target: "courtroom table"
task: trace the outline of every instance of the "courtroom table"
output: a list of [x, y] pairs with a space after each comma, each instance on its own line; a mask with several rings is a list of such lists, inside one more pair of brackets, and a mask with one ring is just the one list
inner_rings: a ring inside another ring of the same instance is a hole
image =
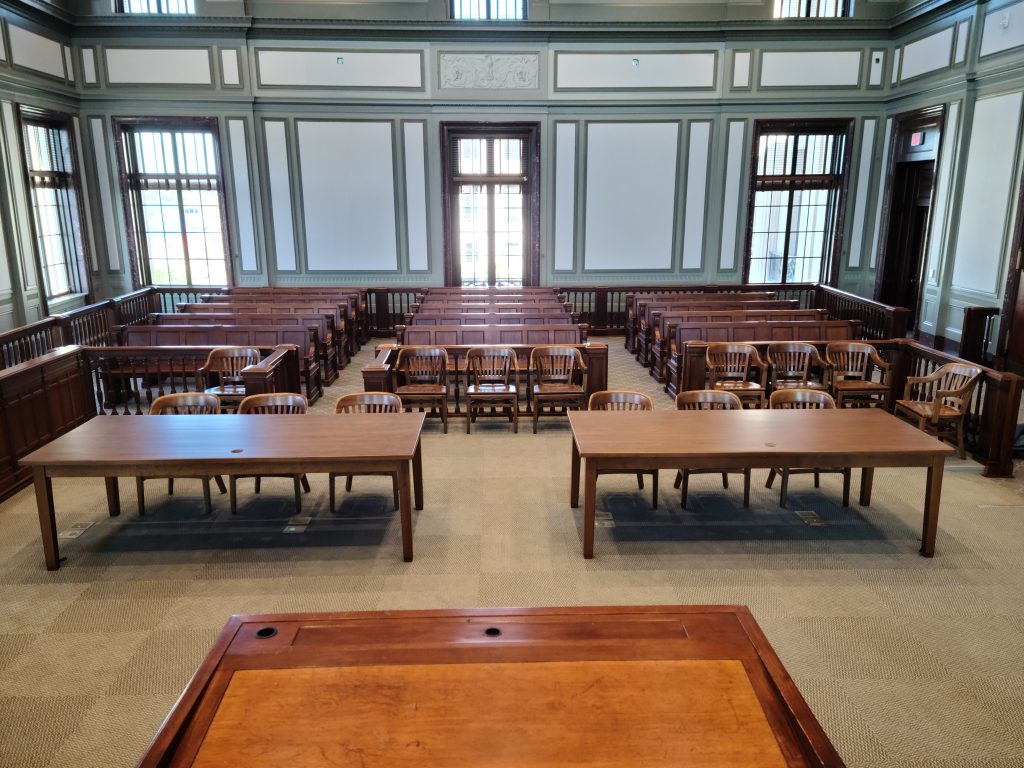
[[579, 507], [580, 458], [586, 459], [584, 486], [584, 558], [593, 558], [597, 479], [598, 473], [655, 469], [702, 469], [862, 467], [859, 504], [870, 505], [874, 467], [927, 467], [921, 554], [930, 558], [934, 553], [944, 461], [955, 450], [885, 411], [870, 409], [695, 411], [571, 411], [568, 415], [572, 431], [571, 507]]
[[357, 474], [375, 472], [397, 473], [404, 561], [413, 559], [410, 477], [410, 463], [417, 511], [423, 508], [422, 463], [420, 439], [425, 413], [399, 413], [395, 414], [292, 415], [206, 415], [98, 416], [21, 459], [23, 465], [33, 466], [39, 520], [47, 570], [56, 570], [60, 564], [51, 477], [105, 477], [110, 516], [121, 514], [117, 477], [195, 477], [200, 476], [317, 473]]
[[140, 761], [138, 768], [268, 766], [371, 768], [375, 766], [443, 766], [447, 768], [679, 768], [781, 768], [787, 766], [844, 766], [842, 761], [746, 607], [736, 606], [526, 608], [360, 613], [232, 616]]

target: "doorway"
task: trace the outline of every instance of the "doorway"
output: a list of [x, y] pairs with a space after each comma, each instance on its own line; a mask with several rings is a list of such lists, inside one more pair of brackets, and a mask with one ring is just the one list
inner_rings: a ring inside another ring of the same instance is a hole
[[444, 179], [443, 202], [445, 226], [445, 285], [471, 287], [537, 285], [539, 277], [539, 124], [469, 124], [447, 123], [441, 126]]
[[875, 299], [886, 304], [910, 309], [909, 328], [917, 328], [929, 220], [935, 185], [935, 170], [941, 137], [942, 109], [905, 115], [895, 120], [892, 149], [883, 245], [876, 277]]

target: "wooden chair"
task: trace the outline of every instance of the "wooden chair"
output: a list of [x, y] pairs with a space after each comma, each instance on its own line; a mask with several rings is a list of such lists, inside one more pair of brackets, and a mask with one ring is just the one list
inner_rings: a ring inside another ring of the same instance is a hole
[[[307, 413], [308, 405], [305, 396], [295, 393], [269, 393], [246, 397], [239, 404], [237, 413], [241, 415], [301, 415]], [[297, 516], [302, 511], [301, 492], [310, 493], [310, 487], [305, 474], [271, 475], [232, 475], [229, 479], [231, 514], [237, 514], [237, 501], [236, 480], [240, 477], [255, 477], [255, 493], [260, 494], [262, 477], [289, 477], [293, 478], [296, 509]]]
[[404, 383], [395, 387], [394, 393], [400, 396], [404, 409], [435, 407], [439, 410], [443, 426], [443, 432], [447, 435], [448, 425], [448, 356], [445, 348], [426, 346], [401, 347], [396, 363], [396, 372]]
[[[826, 392], [820, 390], [800, 389], [784, 389], [772, 393], [769, 402], [770, 409], [833, 409], [837, 407], [833, 398]], [[776, 474], [781, 474], [780, 499], [780, 506], [786, 508], [789, 475], [794, 474], [814, 473], [814, 488], [820, 487], [820, 473], [838, 473], [843, 475], [843, 499], [842, 504], [844, 508], [849, 506], [851, 468], [825, 468], [801, 469], [789, 468], [771, 469], [765, 486], [771, 489]], [[835, 437], [841, 441], [841, 434]]]
[[[215, 415], [220, 413], [221, 404], [217, 396], [204, 393], [186, 392], [163, 395], [155, 399], [150, 407], [149, 415]], [[211, 476], [197, 476], [202, 482], [205, 513], [208, 515], [212, 514], [212, 507], [210, 485]], [[136, 477], [136, 485], [139, 515], [145, 515], [144, 480], [153, 478]], [[217, 483], [220, 493], [224, 493], [226, 489], [222, 478], [218, 475], [213, 478]], [[168, 494], [173, 495], [175, 478], [168, 478]]]
[[907, 377], [903, 399], [896, 401], [895, 414], [915, 423], [921, 430], [934, 433], [940, 439], [950, 431], [955, 432], [958, 455], [963, 460], [966, 456], [964, 434], [965, 419], [969, 409], [971, 396], [982, 374], [982, 370], [978, 367], [955, 363], [946, 363], [927, 376]]
[[578, 348], [553, 345], [542, 345], [532, 348], [528, 367], [535, 377], [532, 389], [533, 403], [533, 431], [535, 435], [541, 411], [545, 405], [553, 409], [560, 406], [563, 411], [571, 407], [581, 409], [586, 408], [587, 370], [581, 353]]
[[[742, 410], [743, 404], [739, 397], [732, 392], [721, 390], [693, 390], [679, 393], [676, 398], [676, 410]], [[751, 469], [745, 468], [741, 470], [691, 469], [679, 470], [673, 487], [681, 489], [681, 502], [683, 509], [687, 506], [688, 482], [690, 474], [721, 473], [723, 488], [729, 489], [728, 474], [733, 473], [742, 474], [744, 479], [744, 488], [743, 507], [749, 507]]]
[[[766, 385], [767, 367], [754, 346], [748, 344], [728, 343], [709, 343], [706, 352], [706, 362], [710, 389], [728, 391], [738, 396], [744, 404], [752, 400], [757, 407], [763, 407]], [[750, 378], [752, 368], [757, 368], [759, 372], [758, 380], [752, 382]]]
[[[892, 366], [880, 357], [874, 346], [863, 342], [844, 342], [830, 342], [826, 348], [825, 358], [828, 370], [829, 389], [840, 409], [849, 405], [864, 407], [877, 407], [888, 408], [890, 396], [889, 371]], [[873, 374], [877, 368], [880, 372], [880, 381], [873, 381]]]
[[[250, 347], [219, 347], [211, 350], [205, 363], [199, 370], [205, 392], [220, 397], [222, 406], [235, 407], [245, 398], [246, 394], [241, 372], [245, 367], [260, 363], [261, 355], [258, 349]], [[211, 387], [211, 375], [219, 382]]]
[[824, 390], [827, 386], [823, 381], [814, 377], [811, 372], [815, 369], [823, 374], [827, 371], [827, 366], [814, 345], [802, 342], [773, 342], [768, 345], [766, 357], [771, 370], [770, 378], [772, 390], [790, 389], [794, 388]]
[[[593, 411], [601, 410], [606, 411], [653, 411], [653, 404], [650, 397], [640, 392], [616, 390], [594, 392], [590, 397], [588, 403], [588, 410]], [[652, 475], [652, 509], [658, 509], [658, 469], [635, 472], [639, 489], [644, 490], [643, 474], [648, 474]], [[617, 472], [612, 474], [633, 474]]]
[[518, 434], [518, 409], [519, 369], [516, 351], [507, 347], [483, 347], [469, 349], [466, 356], [466, 365], [467, 387], [466, 391], [467, 407], [466, 432], [470, 435], [472, 423], [482, 409], [500, 407], [509, 411], [509, 419], [513, 424], [513, 432]]
[[[398, 413], [402, 412], [402, 401], [397, 395], [387, 392], [359, 392], [339, 397], [335, 407], [335, 414], [366, 413], [371, 414]], [[397, 473], [388, 472], [366, 472], [359, 475], [372, 476], [387, 475], [392, 477], [394, 509], [399, 509], [399, 490]], [[329, 473], [329, 501], [331, 513], [335, 511], [335, 483], [338, 473]], [[351, 491], [353, 475], [349, 474], [346, 477], [345, 492]]]

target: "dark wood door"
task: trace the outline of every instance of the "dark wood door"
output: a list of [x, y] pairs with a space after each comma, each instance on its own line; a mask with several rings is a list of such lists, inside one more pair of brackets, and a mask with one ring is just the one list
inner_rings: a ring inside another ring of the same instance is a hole
[[914, 327], [918, 307], [920, 284], [932, 190], [934, 182], [934, 160], [897, 163], [893, 179], [893, 191], [889, 217], [889, 228], [879, 290], [879, 300], [887, 304], [906, 307], [911, 310], [910, 326]]
[[1012, 366], [1012, 370], [1024, 371], [1024, 279], [1024, 275], [1018, 265], [1017, 274], [1017, 294], [1008, 336], [1007, 357]]

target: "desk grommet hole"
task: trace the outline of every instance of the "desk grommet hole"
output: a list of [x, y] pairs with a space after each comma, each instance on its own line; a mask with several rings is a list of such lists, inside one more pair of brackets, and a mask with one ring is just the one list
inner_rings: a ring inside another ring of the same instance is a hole
[[243, 449], [237, 448], [236, 449], [232, 449], [231, 452], [233, 454], [238, 454], [243, 452]]
[[277, 628], [270, 626], [266, 626], [268, 627], [263, 627], [256, 631], [255, 635], [259, 639], [268, 639], [273, 637], [277, 635]]
[[496, 627], [488, 627], [484, 632], [485, 635], [489, 637], [498, 637], [502, 634], [500, 629]]

